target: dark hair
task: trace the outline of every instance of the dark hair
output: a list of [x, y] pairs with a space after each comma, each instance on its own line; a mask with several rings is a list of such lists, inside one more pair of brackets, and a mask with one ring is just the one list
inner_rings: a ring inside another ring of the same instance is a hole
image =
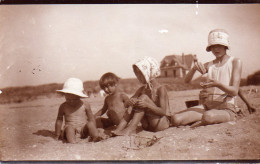
[[103, 89], [108, 85], [114, 85], [118, 83], [120, 78], [116, 75], [114, 73], [108, 72], [109, 73], [105, 73], [104, 76], [103, 74], [99, 81], [99, 86], [100, 84], [101, 89]]
[[213, 45], [212, 45], [208, 47], [210, 52], [211, 51], [213, 50], [211, 50], [212, 46], [216, 45], [220, 45], [225, 47], [226, 50], [230, 49], [226, 46], [221, 44], [215, 44]]

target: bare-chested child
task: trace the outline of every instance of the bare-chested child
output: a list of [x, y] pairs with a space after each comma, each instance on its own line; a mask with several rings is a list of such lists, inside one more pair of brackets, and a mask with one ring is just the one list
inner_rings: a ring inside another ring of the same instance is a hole
[[[110, 72], [106, 73], [101, 77], [99, 82], [101, 89], [103, 89], [108, 96], [105, 98], [103, 107], [95, 114], [98, 129], [99, 128], [106, 128], [114, 126], [117, 126], [120, 122], [128, 108], [129, 108], [130, 111], [129, 103], [129, 99], [127, 95], [121, 91], [120, 90], [118, 86], [119, 80], [120, 78], [113, 73]], [[101, 116], [106, 113], [108, 117], [109, 118], [99, 117]]]
[[133, 107], [131, 114], [127, 113], [126, 114], [115, 131], [111, 132], [115, 135], [128, 135], [135, 134], [138, 124], [141, 122], [143, 129], [155, 132], [163, 130], [169, 128], [169, 122], [167, 112], [169, 112], [169, 100], [166, 88], [158, 82], [156, 78], [160, 75], [160, 71], [159, 64], [154, 58], [149, 57], [145, 57], [145, 58], [139, 61], [133, 65], [133, 70], [139, 82], [143, 84], [143, 86], [139, 88], [130, 100], [130, 103]]
[[[81, 98], [85, 98], [88, 96], [83, 93], [83, 84], [81, 80], [76, 78], [69, 78], [64, 84], [63, 89], [57, 91], [65, 96], [66, 101], [60, 105], [55, 125], [55, 135], [56, 135], [55, 139], [64, 138], [69, 143], [76, 143], [76, 137], [85, 138], [89, 135], [95, 141], [99, 141], [105, 137], [104, 133], [96, 128], [96, 124], [95, 119], [88, 102], [84, 100], [81, 100]], [[63, 129], [63, 134], [62, 131], [63, 117], [65, 120], [65, 125]]]

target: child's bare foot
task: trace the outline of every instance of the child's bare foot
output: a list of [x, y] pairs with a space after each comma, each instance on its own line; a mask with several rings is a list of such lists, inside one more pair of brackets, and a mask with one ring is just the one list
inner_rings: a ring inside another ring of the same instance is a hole
[[189, 127], [191, 128], [195, 128], [203, 125], [202, 122], [203, 121], [198, 121], [194, 123]]
[[112, 137], [115, 136], [119, 136], [116, 134], [120, 131], [118, 130], [114, 130], [110, 132]]
[[94, 136], [92, 137], [92, 141], [96, 142], [110, 138], [109, 137], [109, 136], [105, 134], [104, 129], [98, 128], [98, 136]]

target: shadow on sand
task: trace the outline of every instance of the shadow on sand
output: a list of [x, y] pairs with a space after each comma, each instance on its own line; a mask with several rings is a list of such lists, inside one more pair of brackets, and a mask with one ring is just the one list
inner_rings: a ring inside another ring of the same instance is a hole
[[54, 139], [55, 138], [55, 134], [54, 131], [46, 130], [39, 130], [36, 132], [32, 134], [46, 137], [50, 137]]

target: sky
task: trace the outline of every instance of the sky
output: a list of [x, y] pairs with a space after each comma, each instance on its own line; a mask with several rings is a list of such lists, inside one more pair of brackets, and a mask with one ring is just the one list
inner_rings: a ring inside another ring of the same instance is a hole
[[135, 76], [132, 70], [132, 66], [137, 60], [146, 56], [152, 56], [160, 62], [166, 55], [195, 54], [201, 62], [206, 62], [215, 58], [211, 52], [206, 52], [208, 33], [212, 30], [218, 28], [225, 29], [230, 35], [230, 49], [227, 54], [240, 58], [243, 63], [242, 79], [260, 69], [260, 4], [138, 4], [76, 4], [74, 5], [0, 5], [0, 88], [19, 86], [23, 86], [38, 85], [52, 83], [64, 83], [65, 80], [71, 77], [79, 78], [83, 81], [92, 80], [99, 80], [102, 75], [107, 72], [112, 72], [123, 78], [134, 78]]

